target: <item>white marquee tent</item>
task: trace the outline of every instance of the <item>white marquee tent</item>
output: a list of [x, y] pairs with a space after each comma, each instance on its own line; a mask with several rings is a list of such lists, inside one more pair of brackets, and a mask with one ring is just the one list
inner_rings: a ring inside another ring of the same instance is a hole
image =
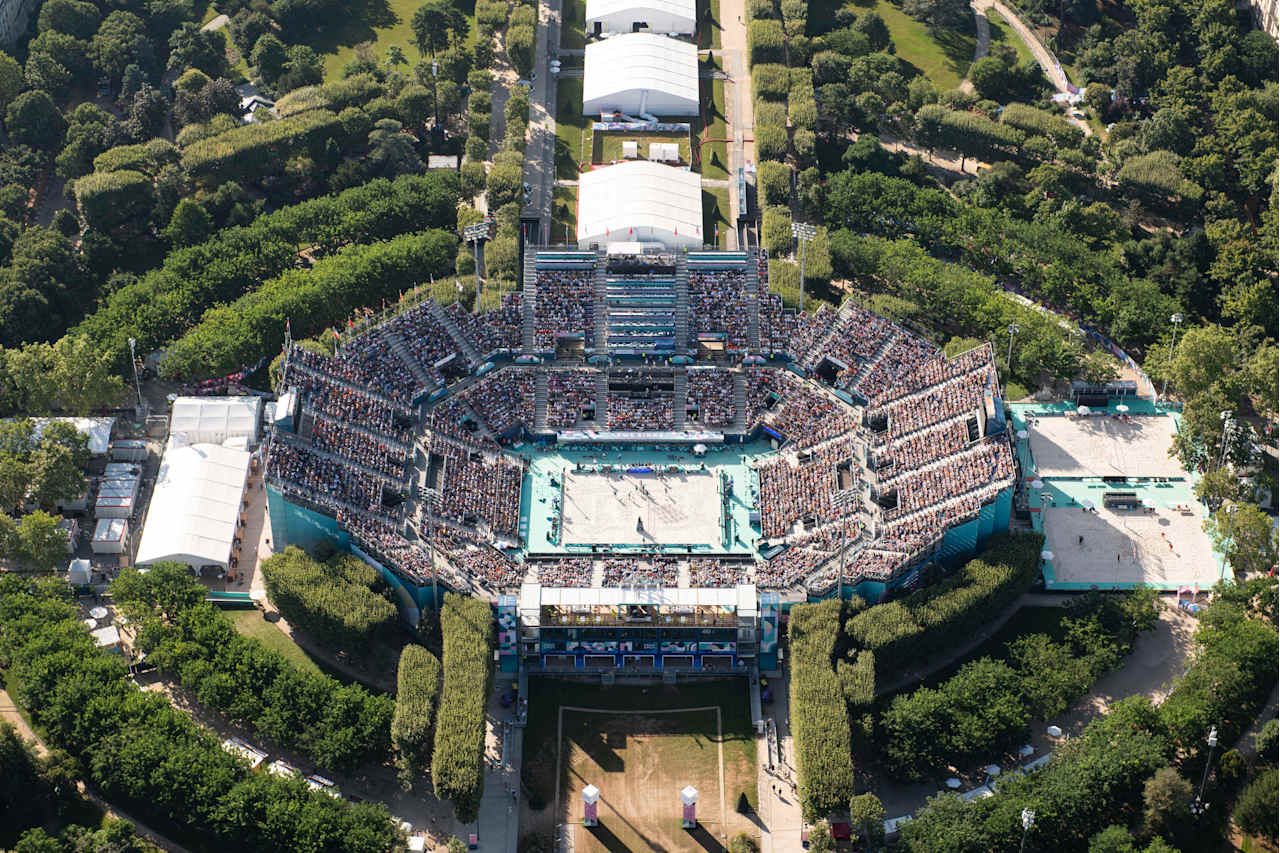
[[[110, 445], [110, 439], [116, 418], [112, 417], [42, 417], [31, 419], [33, 424], [33, 438], [38, 441], [46, 427], [55, 421], [69, 423], [87, 438], [88, 449], [92, 455], [99, 456], [107, 453]], [[2, 419], [5, 423], [14, 419]]]
[[173, 402], [170, 425], [170, 435], [183, 437], [179, 444], [223, 444], [229, 440], [244, 439], [250, 447], [258, 443], [262, 399], [254, 396], [235, 396], [231, 397], [177, 397]]
[[580, 175], [577, 233], [579, 247], [586, 250], [592, 243], [604, 245], [614, 242], [658, 242], [670, 249], [699, 248], [703, 245], [701, 182], [700, 175], [687, 170], [647, 161], [634, 161], [591, 170]]
[[694, 34], [696, 26], [695, 0], [587, 0], [586, 17], [588, 32], [601, 33], [631, 33], [637, 26], [658, 33]]
[[642, 32], [626, 34], [588, 44], [585, 50], [583, 93], [583, 114], [588, 116], [619, 110], [629, 115], [692, 116], [699, 113], [699, 86], [697, 48], [693, 43]]
[[182, 562], [197, 570], [206, 565], [228, 567], [250, 466], [251, 454], [243, 450], [211, 444], [197, 444], [188, 446], [169, 446], [162, 459], [136, 560], [139, 566], [168, 560]]

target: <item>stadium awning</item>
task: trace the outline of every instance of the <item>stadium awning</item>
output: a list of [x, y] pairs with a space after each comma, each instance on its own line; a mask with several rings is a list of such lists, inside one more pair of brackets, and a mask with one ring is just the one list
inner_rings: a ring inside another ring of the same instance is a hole
[[594, 31], [596, 22], [600, 23], [602, 32], [631, 32], [634, 24], [642, 24], [651, 31], [690, 34], [695, 31], [696, 23], [695, 0], [588, 0], [586, 7], [587, 31]]
[[593, 244], [606, 245], [614, 241], [642, 241], [657, 242], [670, 249], [701, 247], [704, 241], [702, 230], [702, 191], [700, 175], [687, 170], [645, 161], [634, 161], [592, 170], [580, 175], [577, 235], [579, 248], [588, 248]]
[[249, 452], [212, 444], [168, 448], [162, 459], [136, 561], [140, 565], [169, 561], [182, 562], [195, 569], [209, 564], [227, 568], [230, 560], [251, 458]]

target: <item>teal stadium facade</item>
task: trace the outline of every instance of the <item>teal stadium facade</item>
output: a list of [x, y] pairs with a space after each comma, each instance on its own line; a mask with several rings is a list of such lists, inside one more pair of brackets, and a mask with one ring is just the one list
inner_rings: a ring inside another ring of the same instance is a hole
[[425, 300], [356, 329], [330, 357], [292, 344], [287, 348], [267, 450], [266, 485], [274, 546], [334, 543], [378, 567], [399, 596], [405, 620], [412, 623], [446, 591], [485, 597], [496, 607], [503, 670], [739, 672], [776, 669], [778, 624], [790, 604], [844, 593], [878, 601], [919, 584], [925, 564], [956, 567], [1009, 525], [1018, 470], [990, 345], [949, 358], [922, 337], [851, 303], [806, 314], [785, 309], [767, 283], [767, 259], [761, 252], [612, 251], [530, 247], [524, 258], [522, 287], [486, 314]]

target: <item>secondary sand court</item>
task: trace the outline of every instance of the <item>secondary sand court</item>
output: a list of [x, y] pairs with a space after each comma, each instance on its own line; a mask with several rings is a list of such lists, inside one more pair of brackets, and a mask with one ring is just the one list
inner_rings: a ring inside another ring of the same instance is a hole
[[1162, 505], [1151, 510], [1113, 510], [1099, 506], [1091, 512], [1078, 506], [1060, 507], [1047, 506], [1043, 508], [1046, 548], [1054, 555], [1050, 561], [1055, 584], [1077, 584], [1102, 586], [1145, 584], [1165, 588], [1198, 583], [1203, 589], [1212, 586], [1222, 573], [1220, 563], [1202, 526], [1202, 518], [1198, 505], [1191, 504], [1187, 511]]
[[711, 471], [655, 474], [635, 474], [565, 471], [564, 476], [563, 523], [562, 537], [565, 544], [632, 545], [652, 544], [705, 545], [720, 551], [722, 544], [722, 513], [719, 477]]
[[1111, 417], [1034, 416], [1034, 423], [1028, 425], [1029, 442], [1039, 477], [1121, 476], [1178, 478], [1187, 476], [1176, 460], [1168, 455], [1176, 428], [1174, 418], [1167, 416], [1131, 416], [1126, 420]]

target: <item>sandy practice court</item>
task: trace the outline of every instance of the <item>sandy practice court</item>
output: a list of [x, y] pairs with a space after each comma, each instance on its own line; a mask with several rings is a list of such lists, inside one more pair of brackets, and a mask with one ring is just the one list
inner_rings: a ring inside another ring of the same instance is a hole
[[1220, 571], [1198, 512], [1182, 512], [1170, 507], [1159, 507], [1153, 512], [1097, 508], [1096, 512], [1088, 512], [1079, 507], [1047, 507], [1043, 510], [1046, 547], [1051, 553], [1055, 582], [1092, 584], [1145, 583], [1163, 587], [1179, 584], [1198, 584], [1207, 589], [1217, 580]]
[[1031, 448], [1039, 477], [1123, 476], [1180, 478], [1187, 476], [1176, 460], [1168, 455], [1175, 429], [1174, 419], [1166, 416], [1135, 416], [1126, 421], [1105, 417], [1039, 416], [1028, 429]]
[[[567, 470], [564, 475], [563, 539], [566, 544], [608, 544], [623, 545], [656, 542], [668, 544], [705, 544], [720, 550], [722, 545], [720, 496], [717, 475], [706, 471], [664, 475], [572, 472]], [[637, 519], [643, 520], [643, 530], [637, 530]]]

